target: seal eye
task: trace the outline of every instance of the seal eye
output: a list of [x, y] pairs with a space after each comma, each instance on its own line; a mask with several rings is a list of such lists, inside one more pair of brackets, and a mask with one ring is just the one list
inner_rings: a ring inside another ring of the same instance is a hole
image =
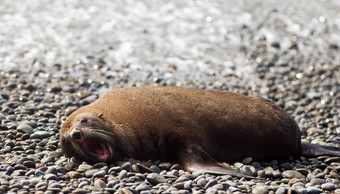
[[81, 122], [82, 123], [87, 123], [88, 121], [88, 119], [84, 118], [86, 119], [82, 119]]

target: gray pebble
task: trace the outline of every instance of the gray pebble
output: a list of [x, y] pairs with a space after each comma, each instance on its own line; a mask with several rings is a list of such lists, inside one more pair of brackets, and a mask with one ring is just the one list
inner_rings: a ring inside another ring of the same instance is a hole
[[319, 194], [319, 190], [317, 188], [313, 187], [307, 187], [306, 191], [307, 189], [307, 194]]
[[156, 173], [152, 173], [148, 174], [146, 178], [148, 182], [152, 184], [152, 185], [156, 185], [160, 183], [166, 183], [167, 181], [164, 177]]
[[125, 170], [123, 170], [119, 173], [118, 178], [121, 180], [127, 177], [127, 171]]
[[30, 125], [26, 124], [20, 124], [17, 128], [18, 131], [23, 133], [32, 134], [33, 133], [33, 129]]
[[48, 174], [43, 177], [45, 177], [45, 181], [54, 180], [58, 180], [58, 177], [54, 174]]
[[[51, 136], [50, 132], [46, 131], [37, 131], [33, 133], [30, 138], [33, 139], [39, 139], [46, 138]], [[36, 136], [37, 138], [32, 138], [32, 136]], [[41, 138], [38, 138], [39, 136]]]
[[321, 185], [321, 188], [327, 190], [334, 190], [335, 189], [335, 185], [332, 183], [325, 183]]
[[210, 182], [209, 180], [205, 186], [206, 189], [215, 185], [218, 183], [215, 179], [211, 179]]
[[256, 186], [252, 191], [253, 194], [268, 194], [269, 192], [268, 187], [266, 186]]
[[101, 188], [105, 188], [106, 187], [106, 183], [103, 181], [99, 179], [97, 179], [94, 183], [94, 185], [95, 187], [100, 189]]
[[58, 172], [56, 168], [54, 167], [48, 167], [48, 168], [45, 173], [46, 174], [52, 174], [57, 175]]
[[92, 176], [100, 170], [96, 169], [91, 169], [86, 171], [85, 172], [85, 176], [88, 178], [94, 177]]
[[49, 156], [47, 157], [42, 159], [41, 162], [42, 164], [46, 164], [50, 162], [55, 162], [55, 158], [51, 156]]
[[159, 173], [161, 172], [161, 170], [158, 166], [154, 165], [151, 165], [150, 167], [154, 172]]
[[275, 192], [275, 194], [285, 194], [289, 191], [284, 187], [279, 187]]
[[207, 183], [205, 178], [202, 178], [198, 179], [197, 183], [199, 186], [203, 188], [204, 186], [205, 188], [206, 183]]
[[121, 165], [122, 169], [123, 169], [127, 171], [130, 171], [132, 166], [130, 162], [125, 162]]
[[171, 166], [171, 163], [167, 162], [162, 162], [158, 165], [161, 170], [170, 170]]
[[39, 182], [39, 183], [35, 185], [35, 188], [38, 190], [43, 190], [47, 189], [48, 184], [45, 182]]
[[245, 165], [240, 168], [241, 173], [246, 174], [244, 175], [254, 176], [256, 170], [255, 169], [253, 166]]
[[36, 166], [34, 162], [30, 160], [26, 160], [28, 161], [24, 161], [23, 164], [24, 165], [29, 168], [35, 168]]
[[282, 176], [286, 178], [305, 178], [305, 176], [304, 176], [299, 172], [292, 170], [288, 170], [283, 172], [282, 171]]
[[139, 192], [147, 190], [148, 190], [152, 189], [147, 185], [143, 183], [139, 185], [134, 189]]
[[105, 170], [101, 170], [99, 171], [94, 174], [93, 174], [92, 178], [100, 178], [104, 177], [107, 173], [107, 171]]
[[91, 184], [87, 181], [83, 181], [79, 183], [78, 188], [81, 188], [85, 186]]
[[310, 181], [310, 185], [314, 186], [315, 185], [320, 185], [326, 182], [324, 179], [318, 178], [314, 178]]

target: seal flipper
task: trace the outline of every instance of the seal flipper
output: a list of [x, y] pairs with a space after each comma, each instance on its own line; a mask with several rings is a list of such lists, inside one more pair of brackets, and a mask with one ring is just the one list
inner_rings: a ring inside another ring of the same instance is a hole
[[314, 144], [302, 142], [300, 146], [299, 153], [301, 156], [310, 157], [320, 156], [324, 155], [333, 156], [340, 156], [340, 148], [336, 147], [326, 146]]
[[181, 143], [177, 146], [177, 155], [179, 163], [184, 170], [191, 171], [191, 172], [196, 171], [220, 175], [229, 175], [239, 177], [243, 177], [251, 179], [257, 178], [252, 176], [251, 176], [240, 173], [233, 169], [227, 166], [222, 163], [217, 161], [210, 156], [200, 145], [190, 141], [186, 141]]

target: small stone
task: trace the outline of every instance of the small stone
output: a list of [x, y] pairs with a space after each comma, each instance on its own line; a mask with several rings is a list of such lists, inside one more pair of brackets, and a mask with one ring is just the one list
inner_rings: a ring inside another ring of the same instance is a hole
[[89, 178], [94, 177], [92, 176], [100, 170], [97, 169], [92, 169], [85, 171], [85, 177]]
[[325, 163], [339, 162], [340, 161], [340, 157], [330, 157], [324, 160]]
[[107, 171], [105, 170], [101, 170], [99, 171], [94, 174], [93, 174], [92, 178], [100, 178], [104, 177], [107, 173]]
[[313, 128], [308, 129], [307, 132], [308, 135], [319, 134], [323, 134], [326, 132], [320, 129], [318, 129], [313, 127]]
[[175, 164], [169, 169], [172, 170], [179, 170], [180, 168], [179, 164]]
[[170, 170], [171, 166], [171, 163], [167, 162], [162, 162], [159, 164], [159, 168], [162, 170]]
[[319, 194], [319, 190], [317, 188], [313, 187], [307, 187], [306, 191], [307, 189], [307, 194]]
[[[85, 189], [82, 189], [78, 188], [74, 190], [72, 188], [72, 193], [77, 194], [85, 194], [89, 193], [89, 190]], [[64, 192], [69, 193], [65, 191], [64, 191]], [[62, 192], [63, 190], [64, 190], [63, 188]]]
[[134, 189], [139, 192], [147, 190], [151, 190], [151, 188], [147, 185], [143, 183], [139, 185]]
[[307, 168], [300, 168], [296, 169], [296, 171], [301, 173], [302, 175], [307, 176], [309, 172]]
[[178, 182], [174, 184], [171, 186], [178, 189], [183, 189], [184, 187], [184, 182]]
[[325, 181], [324, 179], [316, 178], [312, 178], [314, 179], [310, 180], [310, 185], [312, 186], [316, 185], [320, 185], [326, 182]]
[[75, 171], [71, 171], [66, 174], [72, 179], [82, 178], [80, 177], [82, 177], [81, 173]]
[[203, 188], [204, 186], [205, 188], [206, 183], [207, 183], [205, 178], [200, 178], [197, 182], [198, 185]]
[[95, 187], [100, 189], [101, 188], [105, 188], [106, 187], [106, 183], [103, 181], [99, 179], [97, 179], [94, 183], [94, 185]]
[[32, 134], [33, 133], [33, 129], [30, 125], [26, 124], [20, 124], [17, 128], [18, 131], [23, 133]]
[[266, 178], [267, 177], [271, 177], [273, 173], [274, 170], [273, 169], [271, 166], [267, 166], [269, 167], [264, 168]]
[[124, 170], [129, 171], [131, 170], [131, 166], [132, 166], [130, 162], [126, 162], [121, 165], [122, 169], [126, 169]]
[[51, 156], [48, 157], [44, 158], [41, 160], [42, 165], [43, 164], [46, 164], [50, 162], [55, 162], [55, 158]]
[[125, 170], [123, 170], [119, 173], [118, 178], [121, 180], [127, 177], [127, 171]]
[[237, 163], [234, 163], [234, 167], [237, 169], [241, 168], [244, 164], [239, 162], [235, 162]]
[[255, 187], [252, 191], [253, 194], [265, 194], [269, 193], [268, 187], [266, 186], [259, 186]]
[[184, 183], [184, 189], [189, 190], [192, 188], [193, 182], [194, 181], [190, 180], [185, 182]]
[[164, 177], [156, 173], [150, 173], [152, 174], [148, 174], [147, 177], [147, 181], [153, 185], [156, 185], [160, 183], [166, 183], [167, 181]]
[[93, 168], [100, 168], [107, 167], [107, 164], [104, 162], [98, 162], [97, 164], [96, 162], [93, 166]]
[[81, 169], [88, 170], [93, 168], [94, 167], [88, 164], [84, 163], [80, 165], [79, 165], [78, 169]]
[[299, 172], [292, 170], [288, 170], [283, 172], [282, 171], [282, 176], [286, 178], [303, 178], [306, 176], [304, 176]]
[[42, 138], [47, 138], [51, 136], [50, 132], [46, 131], [37, 131], [35, 132], [30, 136], [35, 135], [38, 137], [39, 136]]
[[57, 175], [58, 172], [56, 168], [54, 167], [49, 167], [46, 171], [45, 173], [48, 174], [53, 174]]
[[217, 184], [211, 187], [215, 189], [218, 190], [225, 190], [225, 188], [223, 184]]
[[276, 190], [275, 194], [287, 194], [287, 190], [288, 191], [285, 187], [280, 187]]
[[24, 161], [23, 164], [24, 165], [29, 168], [35, 168], [36, 166], [34, 162], [30, 160], [26, 160], [28, 161]]
[[335, 185], [332, 183], [325, 183], [321, 185], [321, 188], [327, 190], [334, 190], [335, 189]]
[[36, 184], [35, 188], [38, 190], [46, 190], [48, 185], [46, 182], [38, 182], [40, 183]]
[[161, 170], [158, 166], [154, 165], [151, 165], [150, 167], [154, 172], [159, 173], [161, 172]]
[[244, 175], [254, 176], [255, 172], [255, 168], [253, 166], [245, 165], [240, 168], [241, 173], [246, 174]]
[[54, 180], [58, 180], [57, 176], [54, 174], [48, 174], [43, 177], [45, 177], [45, 181]]
[[301, 182], [301, 180], [296, 178], [293, 178], [287, 183], [291, 186], [296, 183], [299, 182]]
[[91, 184], [87, 181], [83, 181], [79, 183], [78, 188], [81, 188], [87, 185], [89, 185]]
[[209, 181], [208, 182], [205, 186], [206, 189], [215, 185], [218, 183], [215, 179], [213, 179]]

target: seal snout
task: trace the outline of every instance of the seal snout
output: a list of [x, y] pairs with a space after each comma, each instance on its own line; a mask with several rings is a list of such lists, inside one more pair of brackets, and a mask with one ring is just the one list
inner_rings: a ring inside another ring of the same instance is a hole
[[70, 134], [70, 136], [73, 140], [77, 140], [81, 139], [81, 134], [79, 130], [77, 129], [73, 129]]

